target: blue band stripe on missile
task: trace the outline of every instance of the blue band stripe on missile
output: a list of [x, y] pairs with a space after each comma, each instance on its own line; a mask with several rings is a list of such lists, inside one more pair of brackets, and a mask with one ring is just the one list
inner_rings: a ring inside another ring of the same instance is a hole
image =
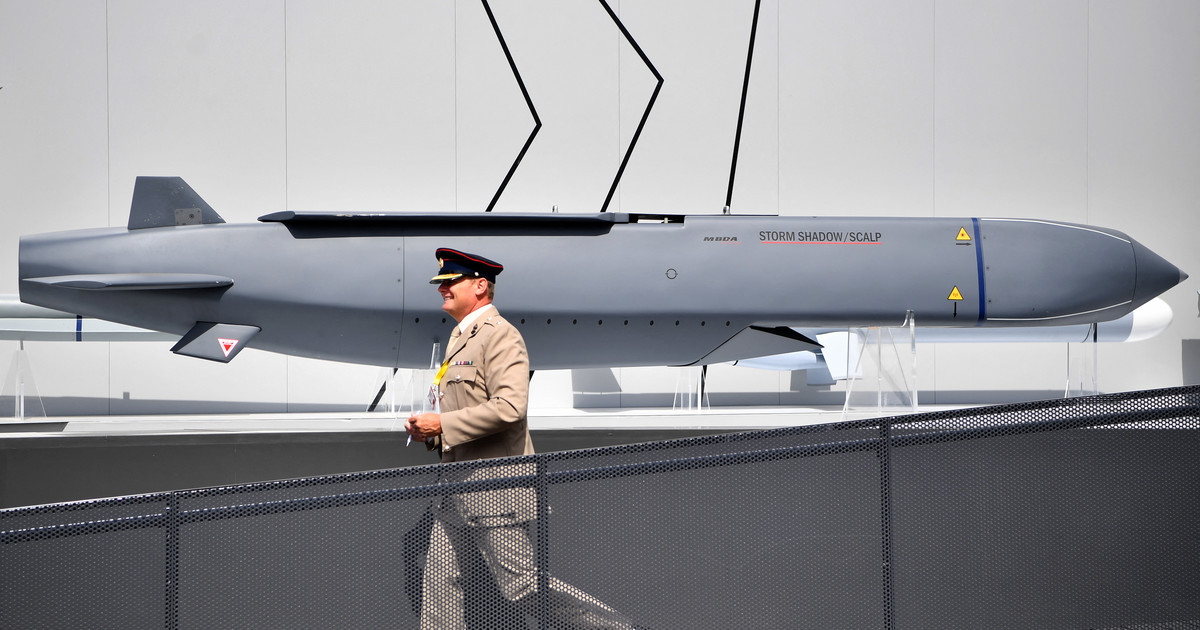
[[83, 319], [81, 315], [77, 315], [76, 326], [76, 341], [81, 343], [82, 339], [82, 321]]
[[982, 241], [980, 237], [980, 222], [978, 218], [972, 218], [977, 265], [978, 285], [978, 292], [979, 300], [977, 325], [981, 325], [986, 318], [986, 309], [985, 290], [984, 271], [982, 251]]

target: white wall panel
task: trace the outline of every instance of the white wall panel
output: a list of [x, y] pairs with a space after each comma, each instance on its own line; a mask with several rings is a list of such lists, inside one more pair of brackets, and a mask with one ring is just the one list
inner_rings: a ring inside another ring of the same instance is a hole
[[822, 0], [802, 3], [782, 3], [779, 12], [780, 204], [783, 215], [818, 215], [929, 216], [933, 206], [933, 5], [930, 1], [878, 2], [844, 2], [840, 0]]
[[[108, 225], [107, 122], [105, 59], [106, 30], [104, 4], [55, 2], [0, 2], [0, 293], [15, 294], [18, 289], [17, 260], [19, 235]], [[26, 342], [26, 355], [37, 387], [42, 396], [63, 400], [49, 413], [80, 413], [95, 408], [85, 401], [103, 401], [108, 391], [107, 345]], [[9, 392], [10, 369], [21, 344], [15, 342], [0, 343], [0, 391]], [[15, 409], [3, 408], [0, 416], [12, 416]]]
[[[620, 5], [620, 18], [665, 80], [644, 130], [633, 153], [621, 185], [621, 210], [685, 213], [720, 213], [725, 202], [753, 12], [753, 1], [745, 0], [706, 4], [702, 10], [686, 0], [652, 2], [625, 2]], [[621, 46], [621, 127], [622, 147], [628, 146], [655, 83], [632, 48]]]
[[790, 390], [791, 372], [764, 370], [720, 364], [709, 366], [706, 377], [705, 390], [710, 404], [731, 406], [744, 405], [784, 405], [783, 396]]
[[588, 398], [587, 393], [577, 394], [578, 389], [574, 384], [574, 373], [578, 370], [543, 370], [536, 373], [530, 383], [530, 410], [542, 411], [550, 409], [568, 409], [574, 407], [586, 407], [590, 405], [579, 405], [580, 400]]
[[[481, 210], [490, 202], [534, 124], [480, 1], [272, 0], [52, 2], [12, 0], [0, 4], [0, 293], [16, 293], [16, 235], [125, 223], [136, 175], [181, 175], [229, 221], [249, 221], [275, 210]], [[1190, 0], [945, 1], [929, 0], [763, 0], [732, 206], [735, 213], [919, 216], [1020, 216], [1086, 222], [1122, 230], [1197, 277], [1165, 296], [1176, 312], [1175, 324], [1157, 340], [1100, 347], [1100, 384], [1107, 391], [1176, 385], [1200, 374], [1200, 328], [1195, 291], [1200, 280], [1200, 177], [1200, 5]], [[496, 17], [544, 125], [497, 205], [498, 211], [596, 211], [606, 194], [655, 84], [653, 77], [596, 0], [490, 0]], [[718, 213], [725, 202], [754, 1], [612, 0], [613, 8], [665, 79], [610, 211]], [[248, 352], [226, 366], [173, 356], [164, 344], [42, 344], [27, 344], [40, 390], [69, 413], [135, 410], [154, 400], [182, 404], [218, 399], [263, 410], [368, 404], [379, 383], [379, 370]], [[1067, 349], [1058, 343], [922, 347], [919, 369], [923, 403], [1013, 400], [1062, 391]], [[680, 377], [677, 369], [641, 368], [549, 372], [535, 379], [533, 408], [669, 405]], [[837, 404], [838, 387], [808, 387], [802, 375], [712, 366], [709, 387], [718, 403]], [[10, 364], [18, 344], [0, 342], [0, 369]]]
[[251, 221], [263, 213], [283, 209], [285, 104], [283, 44], [283, 3], [279, 0], [226, 0], [200, 3], [150, 0], [117, 0], [108, 4], [108, 63], [111, 205], [110, 222], [118, 227], [127, 221], [133, 179], [140, 175], [180, 175], [228, 221]]
[[[47, 415], [108, 415], [110, 343], [71, 343], [26, 341], [24, 345], [31, 375], [38, 394], [42, 397]], [[16, 392], [15, 383], [16, 375], [12, 372], [13, 360], [19, 350], [19, 342], [0, 342], [0, 378], [6, 379], [0, 384], [0, 391], [9, 396]], [[14, 416], [15, 402], [0, 408], [0, 418]], [[36, 403], [26, 400], [25, 406], [31, 415]], [[26, 388], [27, 393], [34, 388]]]
[[664, 406], [671, 407], [678, 391], [687, 391], [690, 381], [695, 378], [694, 368], [682, 367], [626, 367], [613, 370], [619, 383], [620, 407]]
[[288, 2], [286, 29], [286, 95], [288, 207], [298, 211], [419, 211], [455, 209], [455, 91], [455, 4], [441, 1], [393, 2], [382, 0], [356, 0], [334, 4], [316, 1]]
[[981, 2], [939, 4], [936, 16], [936, 151], [936, 213], [940, 216], [1028, 216], [1058, 220], [1086, 222], [1088, 45], [1087, 4], [1083, 0], [1049, 3], [1032, 0], [993, 0]]
[[[366, 410], [392, 373], [390, 368], [360, 365], [352, 365], [299, 357], [286, 357], [286, 411], [297, 411], [308, 410], [321, 411], [333, 408]], [[402, 391], [398, 385], [395, 400], [397, 405], [412, 405], [412, 388]], [[385, 397], [380, 400], [378, 409], [385, 409], [392, 398], [385, 390]], [[400, 384], [408, 384], [407, 374], [400, 374]]]
[[104, 6], [100, 3], [53, 2], [0, 2], [0, 293], [16, 294], [18, 239], [23, 234], [107, 225], [107, 126]]
[[[456, 152], [457, 186], [457, 208], [463, 211], [483, 211], [490, 205], [535, 125], [519, 86], [505, 57], [502, 47], [480, 2], [461, 0], [456, 3], [455, 32], [455, 126], [453, 140]], [[521, 8], [494, 2], [493, 12], [501, 29], [520, 18]]]
[[226, 403], [253, 403], [249, 408], [256, 412], [286, 412], [287, 357], [248, 348], [239, 354], [236, 361], [225, 364], [191, 358], [169, 352], [170, 343], [151, 342], [147, 343], [112, 343], [108, 366], [110, 377], [110, 413], [117, 415], [145, 413], [193, 413], [222, 410]]
[[1093, 2], [1090, 13], [1089, 184], [1089, 220], [1122, 230], [1193, 275], [1192, 279], [1163, 296], [1175, 311], [1175, 322], [1165, 335], [1144, 342], [1101, 348], [1101, 387], [1109, 391], [1155, 388], [1157, 383], [1179, 382], [1182, 362], [1189, 364], [1193, 373], [1200, 360], [1193, 341], [1189, 356], [1187, 341], [1200, 339], [1196, 289], [1200, 286], [1200, 248], [1195, 247], [1200, 228], [1200, 118], [1200, 40], [1195, 37], [1200, 20], [1200, 3], [1180, 0], [1145, 2]]
[[[578, 0], [500, 0], [490, 3], [542, 125], [499, 202], [496, 211], [549, 211], [556, 204], [561, 212], [597, 212], [601, 208], [619, 163], [617, 54], [621, 39], [617, 28], [598, 2]], [[516, 105], [519, 112], [513, 119], [492, 121], [481, 115], [460, 124], [460, 152], [468, 153], [485, 148], [465, 144], [481, 130], [466, 125], [507, 125], [521, 132], [519, 141], [504, 145], [508, 152], [495, 155], [493, 167], [510, 167], [533, 125], [532, 118], [506, 64], [493, 80], [515, 85], [496, 92], [506, 99], [502, 112]], [[460, 108], [473, 107], [486, 110], [497, 105], [485, 93], [477, 99], [467, 97], [480, 88], [466, 84], [471, 70], [460, 64], [465, 72], [460, 83]], [[504, 61], [489, 25], [488, 32], [471, 31], [480, 41], [460, 40], [461, 48], [478, 47], [494, 53], [488, 68]], [[479, 2], [462, 4], [461, 21], [476, 20], [475, 13], [484, 14]], [[462, 182], [473, 187], [490, 183], [492, 195], [503, 179], [496, 176], [484, 182]]]
[[1006, 402], [1061, 396], [1067, 381], [1066, 344], [1050, 343], [1005, 343], [1001, 344], [938, 344], [933, 350], [933, 359], [922, 361], [919, 383], [925, 388], [921, 394], [920, 403], [961, 404], [975, 401]]
[[746, 103], [733, 192], [731, 200], [731, 212], [735, 214], [788, 214], [779, 204], [781, 171], [780, 166], [780, 30], [779, 17], [780, 9], [778, 0], [764, 0], [761, 4], [746, 98]]

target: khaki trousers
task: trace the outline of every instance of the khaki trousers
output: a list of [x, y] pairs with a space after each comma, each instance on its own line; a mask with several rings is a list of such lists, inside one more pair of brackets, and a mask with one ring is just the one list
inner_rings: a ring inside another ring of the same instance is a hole
[[[530, 533], [531, 522], [511, 521], [484, 526], [467, 524], [457, 510], [449, 505], [452, 501], [442, 501], [443, 505], [434, 509], [434, 519], [423, 580], [420, 628], [424, 630], [467, 629], [464, 606], [465, 553], [474, 549], [479, 550], [502, 596], [530, 615], [537, 615], [537, 576], [536, 557]], [[549, 583], [548, 613], [554, 628], [605, 629], [629, 630], [634, 627], [620, 613], [577, 588], [551, 577]], [[472, 611], [474, 615], [488, 611]]]

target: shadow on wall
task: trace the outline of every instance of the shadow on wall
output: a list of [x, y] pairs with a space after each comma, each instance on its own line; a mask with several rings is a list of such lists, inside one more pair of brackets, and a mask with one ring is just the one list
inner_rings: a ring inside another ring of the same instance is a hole
[[1182, 379], [1184, 385], [1195, 385], [1200, 384], [1200, 339], [1184, 339], [1182, 342]]
[[[656, 392], [624, 392], [612, 368], [571, 369], [573, 401], [573, 407], [577, 409], [621, 408], [672, 408], [681, 392], [672, 389]], [[810, 405], [840, 406], [844, 400], [844, 391], [831, 391], [829, 386], [808, 386], [805, 371], [792, 371], [788, 391], [706, 391], [706, 402], [712, 406], [755, 406]], [[687, 392], [687, 388], [677, 381], [676, 386]]]
[[[577, 409], [630, 408], [672, 408], [676, 394], [672, 391], [648, 392], [624, 392], [612, 368], [607, 368], [571, 369], [573, 407]], [[845, 389], [821, 385], [808, 385], [805, 370], [792, 371], [788, 391], [706, 391], [706, 402], [713, 407], [792, 406], [813, 406], [840, 407], [845, 401]], [[962, 390], [931, 392], [922, 392], [922, 402], [926, 404], [971, 405], [1006, 404], [1063, 398], [1062, 390], [1028, 390]], [[1200, 339], [1191, 354], [1195, 384], [1200, 384]], [[1185, 347], [1185, 375], [1188, 355]]]
[[608, 368], [594, 368], [592, 369], [572, 369], [571, 374], [574, 408], [621, 408], [621, 388], [612, 369]]

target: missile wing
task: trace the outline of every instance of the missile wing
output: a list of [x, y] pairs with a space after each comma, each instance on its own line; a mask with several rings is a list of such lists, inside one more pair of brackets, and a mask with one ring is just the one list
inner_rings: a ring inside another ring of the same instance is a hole
[[252, 224], [228, 224], [179, 177], [138, 177], [128, 226], [25, 236], [20, 244], [20, 293], [22, 302], [179, 336], [176, 352], [228, 362], [244, 347], [323, 359], [393, 367], [427, 367], [432, 344], [444, 342], [452, 324], [428, 280], [436, 272], [435, 248], [450, 247], [501, 261], [507, 270], [497, 281], [497, 303], [502, 313], [524, 333], [534, 369], [705, 364], [815, 349], [820, 344], [795, 330], [900, 325], [911, 311], [921, 326], [978, 328], [1092, 324], [1121, 318], [1186, 278], [1179, 269], [1121, 232], [1091, 226], [1027, 219], [736, 216], [722, 215], [443, 213], [273, 213]]
[[[1083, 324], [1048, 326], [969, 328], [948, 327], [932, 328], [916, 326], [913, 331], [916, 343], [1117, 343], [1142, 341], [1163, 333], [1173, 320], [1173, 310], [1162, 298], [1155, 298], [1121, 318], [1087, 325]], [[822, 347], [818, 350], [793, 352], [738, 360], [731, 363], [739, 366], [780, 371], [809, 370], [809, 384], [828, 384], [858, 372], [857, 359], [865, 330], [802, 329], [797, 332], [818, 340]], [[898, 339], [906, 339], [904, 331], [900, 330]]]
[[24, 304], [14, 295], [0, 295], [0, 340], [10, 341], [65, 341], [78, 342], [101, 341], [162, 341], [174, 338], [163, 333], [133, 327]]

